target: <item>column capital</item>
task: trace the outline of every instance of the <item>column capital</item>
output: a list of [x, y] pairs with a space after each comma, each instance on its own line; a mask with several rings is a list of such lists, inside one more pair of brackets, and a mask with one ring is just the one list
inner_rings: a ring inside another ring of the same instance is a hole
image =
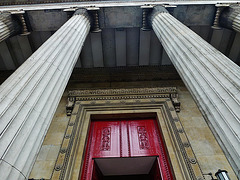
[[240, 5], [235, 4], [225, 8], [222, 12], [220, 16], [220, 24], [221, 26], [226, 28], [233, 29], [236, 31], [240, 32]]
[[160, 13], [169, 13], [165, 7], [161, 6], [154, 6], [153, 9], [152, 13], [150, 17], [150, 21], [152, 22], [154, 17]]
[[77, 15], [81, 15], [87, 18], [91, 24], [91, 32], [96, 32], [94, 33], [101, 32], [101, 30], [99, 24], [98, 12], [100, 8], [94, 7], [90, 7], [92, 8], [85, 8], [87, 9], [83, 8], [77, 9], [73, 15], [73, 16]]
[[3, 41], [11, 36], [18, 34], [21, 32], [21, 26], [17, 19], [16, 19], [13, 17], [12, 17], [11, 13], [5, 12], [1, 13], [0, 14], [0, 42]]
[[82, 15], [86, 17], [89, 17], [87, 9], [83, 8], [79, 8], [81, 9], [77, 9], [74, 14], [75, 15]]
[[90, 23], [91, 21], [91, 19], [89, 14], [87, 10], [88, 9], [82, 8], [78, 9], [77, 9], [73, 15], [73, 16], [80, 15], [84, 16]]

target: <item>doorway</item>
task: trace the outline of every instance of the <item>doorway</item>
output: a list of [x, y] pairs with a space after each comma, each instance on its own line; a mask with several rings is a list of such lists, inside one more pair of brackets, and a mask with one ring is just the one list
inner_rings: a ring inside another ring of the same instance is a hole
[[94, 164], [92, 176], [92, 179], [97, 180], [135, 180], [133, 179], [140, 180], [156, 180], [161, 179], [161, 176], [159, 166], [159, 160], [157, 156], [146, 156], [142, 157], [138, 157], [120, 158], [100, 158], [94, 159]]
[[95, 120], [91, 122], [90, 131], [88, 141], [82, 172], [81, 180], [109, 180], [113, 179], [118, 180], [122, 179], [127, 180], [127, 179], [160, 180], [173, 179], [164, 145], [157, 123], [155, 119], [130, 119], [125, 120]]

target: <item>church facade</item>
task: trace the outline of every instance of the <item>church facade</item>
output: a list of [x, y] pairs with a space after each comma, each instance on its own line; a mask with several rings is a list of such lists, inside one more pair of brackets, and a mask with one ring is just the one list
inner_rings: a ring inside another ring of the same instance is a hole
[[6, 79], [0, 86], [0, 179], [135, 179], [211, 179], [218, 170], [227, 171], [230, 179], [239, 179], [240, 173], [240, 67], [240, 7], [237, 1], [214, 1], [202, 2], [198, 1], [160, 2], [121, 1], [58, 2], [1, 1], [0, 10], [0, 57], [2, 80]]

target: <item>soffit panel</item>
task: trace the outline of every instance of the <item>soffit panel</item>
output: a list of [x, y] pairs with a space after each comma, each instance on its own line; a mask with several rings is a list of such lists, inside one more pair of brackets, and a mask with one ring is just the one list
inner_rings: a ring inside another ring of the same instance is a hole
[[[141, 32], [140, 28], [128, 28], [124, 29], [103, 29], [102, 32], [97, 35], [91, 33], [87, 38], [78, 61], [76, 67], [88, 68], [97, 67], [138, 66], [145, 65], [170, 65], [172, 64], [170, 60], [153, 31], [146, 33], [139, 33]], [[17, 68], [54, 33], [49, 31], [38, 32], [34, 31], [28, 36], [15, 36], [5, 41], [0, 43], [1, 48], [0, 51], [0, 57], [1, 70], [13, 70]], [[239, 65], [240, 62], [240, 34], [228, 29], [217, 30], [213, 30], [208, 26], [191, 26], [190, 28], [215, 47]]]

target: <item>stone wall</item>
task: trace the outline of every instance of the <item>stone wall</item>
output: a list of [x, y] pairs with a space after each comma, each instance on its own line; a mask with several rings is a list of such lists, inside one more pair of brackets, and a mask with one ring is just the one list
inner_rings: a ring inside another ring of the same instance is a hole
[[[228, 171], [230, 176], [232, 180], [236, 180], [237, 179], [227, 160], [209, 128], [206, 122], [202, 116], [190, 94], [186, 88], [180, 80], [175, 80], [169, 81], [144, 81], [122, 82], [113, 82], [91, 83], [72, 83], [70, 82], [63, 96], [55, 115], [51, 125], [46, 136], [41, 149], [39, 153], [31, 174], [29, 178], [38, 179], [44, 178], [45, 179], [51, 179], [53, 170], [54, 170], [56, 161], [65, 132], [68, 124], [69, 118], [66, 114], [65, 107], [67, 103], [67, 94], [68, 90], [77, 89], [103, 89], [126, 88], [135, 88], [167, 86], [176, 86], [178, 90], [179, 98], [181, 105], [181, 110], [178, 115], [191, 146], [194, 152], [203, 174], [206, 174], [210, 172], [215, 173], [219, 169], [224, 169]], [[203, 176], [208, 180], [211, 180], [210, 176]]]
[[[179, 100], [181, 103], [181, 111], [178, 115], [190, 142], [201, 169], [204, 174], [211, 172], [214, 174], [219, 169], [224, 169], [228, 171], [230, 176], [232, 180], [237, 178], [227, 160], [223, 152], [212, 133], [207, 124], [205, 120], [201, 114], [198, 108], [191, 95], [186, 88], [182, 86], [178, 90], [180, 95]], [[210, 176], [206, 176], [205, 175], [206, 179], [211, 179]]]

